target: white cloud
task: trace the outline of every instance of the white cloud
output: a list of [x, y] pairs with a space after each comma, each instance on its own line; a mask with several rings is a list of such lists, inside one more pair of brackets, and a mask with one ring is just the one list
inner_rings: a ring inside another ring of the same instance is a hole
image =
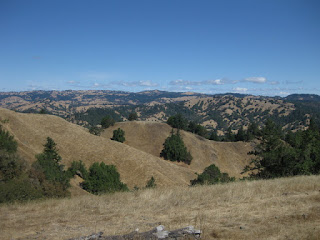
[[233, 80], [229, 80], [225, 78], [223, 78], [221, 79], [208, 80], [202, 81], [192, 81], [180, 79], [171, 81], [169, 84], [171, 85], [184, 86], [190, 85], [194, 86], [209, 85], [219, 85], [230, 84], [234, 84], [240, 81]]
[[134, 87], [138, 86], [143, 87], [153, 87], [158, 86], [158, 84], [153, 82], [149, 80], [145, 81], [140, 81], [126, 82], [122, 81], [118, 82], [113, 82], [113, 84], [118, 85], [124, 86], [127, 87]]
[[268, 83], [271, 85], [278, 85], [280, 83], [277, 81], [273, 81]]
[[176, 79], [178, 80], [174, 80], [169, 83], [171, 85], [185, 86], [186, 85], [201, 85], [201, 82], [194, 81], [190, 81], [181, 79]]
[[223, 85], [226, 81], [222, 79], [218, 79], [214, 80], [209, 80], [204, 82], [205, 84], [218, 85]]
[[247, 88], [235, 87], [237, 88], [233, 88], [232, 90], [237, 93], [245, 93], [249, 90]]
[[156, 83], [151, 82], [153, 81], [148, 80], [146, 81], [139, 81], [138, 84], [140, 86], [146, 86], [151, 87], [159, 85]]
[[285, 84], [301, 84], [304, 82], [301, 80], [299, 81], [286, 81]]
[[286, 96], [290, 94], [291, 93], [282, 91], [278, 94], [281, 96], [286, 95]]
[[263, 83], [267, 82], [267, 79], [265, 77], [249, 77], [242, 80], [245, 82], [259, 83]]
[[80, 83], [81, 82], [77, 81], [72, 80], [67, 82], [67, 83], [71, 85], [76, 85]]

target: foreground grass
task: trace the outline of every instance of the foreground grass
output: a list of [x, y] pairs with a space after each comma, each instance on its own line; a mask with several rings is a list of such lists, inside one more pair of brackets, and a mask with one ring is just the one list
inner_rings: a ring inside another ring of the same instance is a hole
[[287, 178], [264, 181], [238, 182], [223, 185], [205, 186], [185, 188], [155, 189], [101, 196], [81, 196], [69, 199], [56, 199], [20, 204], [4, 205], [0, 206], [0, 239], [67, 239], [73, 237], [88, 235], [94, 232], [103, 231], [105, 235], [122, 234], [130, 232], [138, 228], [142, 231], [150, 230], [161, 223], [169, 229], [174, 229], [192, 225], [203, 231], [203, 239], [320, 239], [320, 176], [300, 176], [302, 177]]

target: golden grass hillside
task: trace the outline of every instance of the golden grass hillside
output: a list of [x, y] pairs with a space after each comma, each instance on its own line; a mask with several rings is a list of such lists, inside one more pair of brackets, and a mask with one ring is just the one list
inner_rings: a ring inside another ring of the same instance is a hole
[[[179, 164], [189, 168], [196, 172], [200, 173], [207, 167], [212, 164], [216, 164], [222, 172], [227, 172], [230, 176], [241, 177], [240, 173], [243, 170], [244, 166], [248, 164], [250, 157], [246, 154], [253, 149], [250, 143], [238, 142], [219, 142], [211, 141], [189, 132], [181, 131], [181, 135], [187, 148], [191, 153], [193, 159], [190, 166], [183, 164]], [[159, 123], [143, 121], [134, 121], [130, 122], [120, 122], [111, 127], [107, 128], [100, 136], [110, 139], [113, 134], [113, 130], [120, 128], [124, 130], [126, 139], [125, 144], [158, 157], [163, 148], [163, 144], [165, 140], [170, 134], [172, 128], [168, 125], [164, 123]]]
[[90, 134], [82, 127], [68, 122], [57, 116], [36, 114], [23, 114], [0, 108], [0, 116], [1, 124], [14, 136], [18, 143], [18, 150], [21, 155], [31, 163], [35, 160], [35, 154], [41, 153], [47, 137], [53, 138], [56, 143], [64, 165], [69, 166], [72, 161], [77, 160], [82, 160], [88, 167], [95, 162], [104, 162], [107, 164], [114, 164], [117, 168], [121, 176], [121, 180], [127, 184], [131, 189], [135, 186], [145, 186], [147, 181], [153, 176], [159, 186], [188, 185], [191, 179], [195, 178], [194, 172], [190, 169], [179, 166], [124, 144]]
[[248, 240], [265, 239], [320, 239], [320, 176], [301, 176], [290, 178], [244, 182], [236, 182], [227, 184], [195, 187], [175, 187], [145, 190], [135, 192], [119, 193], [110, 195], [96, 196], [91, 195], [68, 199], [54, 199], [23, 204], [4, 205], [0, 206], [0, 239], [66, 239], [88, 235], [94, 232], [104, 231], [104, 236], [128, 233], [138, 228], [142, 231], [150, 230], [161, 223], [170, 230], [192, 225], [203, 231], [203, 239], [244, 239]]

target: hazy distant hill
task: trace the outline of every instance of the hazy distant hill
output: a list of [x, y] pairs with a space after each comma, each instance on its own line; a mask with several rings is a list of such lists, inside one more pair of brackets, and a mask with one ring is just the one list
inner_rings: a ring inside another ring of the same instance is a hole
[[285, 98], [275, 97], [253, 96], [241, 94], [223, 94], [209, 95], [189, 92], [183, 93], [159, 91], [147, 91], [136, 93], [117, 91], [98, 90], [82, 91], [46, 91], [14, 92], [0, 93], [0, 107], [22, 112], [32, 112], [37, 113], [43, 110], [48, 113], [60, 116], [74, 123], [86, 126], [98, 125], [104, 116], [109, 115], [117, 121], [126, 121], [130, 113], [134, 111], [138, 113], [139, 120], [154, 122], [165, 122], [170, 116], [180, 113], [189, 120], [194, 121], [210, 129], [218, 129], [221, 135], [230, 127], [235, 131], [242, 126], [245, 128], [251, 122], [255, 122], [262, 125], [267, 118], [272, 118], [274, 121], [287, 129], [302, 129], [308, 124], [308, 120], [312, 117], [316, 118], [316, 123], [320, 124], [320, 96], [308, 94], [293, 94]]

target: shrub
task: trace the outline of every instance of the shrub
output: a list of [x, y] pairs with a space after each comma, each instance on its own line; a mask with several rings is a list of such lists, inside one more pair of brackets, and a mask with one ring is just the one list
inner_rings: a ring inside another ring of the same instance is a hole
[[79, 175], [81, 178], [86, 179], [87, 179], [89, 174], [87, 169], [83, 162], [81, 160], [79, 161], [73, 161], [68, 169], [68, 173], [70, 177], [72, 177], [76, 175]]
[[123, 143], [125, 140], [125, 131], [120, 128], [117, 128], [119, 129], [113, 131], [113, 137], [110, 139], [116, 141]]
[[10, 181], [4, 182], [0, 182], [0, 203], [19, 201], [22, 201], [31, 200], [43, 197], [43, 193], [41, 189], [37, 189], [31, 182], [29, 178], [27, 176], [23, 176], [23, 177], [12, 179]]
[[155, 188], [156, 186], [155, 180], [153, 176], [152, 176], [148, 181], [146, 185], [146, 188]]
[[89, 128], [89, 133], [93, 134], [94, 135], [100, 136], [102, 129], [96, 126], [93, 126]]
[[137, 120], [138, 116], [136, 112], [133, 112], [129, 114], [128, 120], [131, 121]]
[[88, 177], [82, 184], [83, 189], [94, 194], [111, 193], [118, 191], [127, 191], [128, 189], [126, 185], [120, 181], [120, 175], [117, 171], [116, 167], [113, 165], [106, 165], [106, 164], [102, 162], [103, 163], [93, 163], [90, 168]]
[[15, 153], [11, 154], [7, 152], [2, 150], [1, 152], [0, 150], [0, 181], [7, 181], [20, 176], [25, 169], [25, 162]]
[[197, 179], [192, 180], [190, 181], [191, 185], [201, 184], [199, 185], [208, 184], [212, 184], [223, 183], [233, 181], [236, 179], [233, 177], [228, 177], [230, 176], [226, 173], [221, 173], [218, 167], [213, 164], [206, 168], [202, 174], [197, 174]]
[[10, 132], [5, 131], [0, 124], [0, 150], [3, 150], [9, 153], [15, 153], [17, 150], [17, 142], [13, 139], [15, 138], [8, 133]]
[[106, 117], [102, 118], [101, 123], [102, 128], [107, 128], [114, 125], [115, 124], [115, 120], [109, 116], [104, 116]]

